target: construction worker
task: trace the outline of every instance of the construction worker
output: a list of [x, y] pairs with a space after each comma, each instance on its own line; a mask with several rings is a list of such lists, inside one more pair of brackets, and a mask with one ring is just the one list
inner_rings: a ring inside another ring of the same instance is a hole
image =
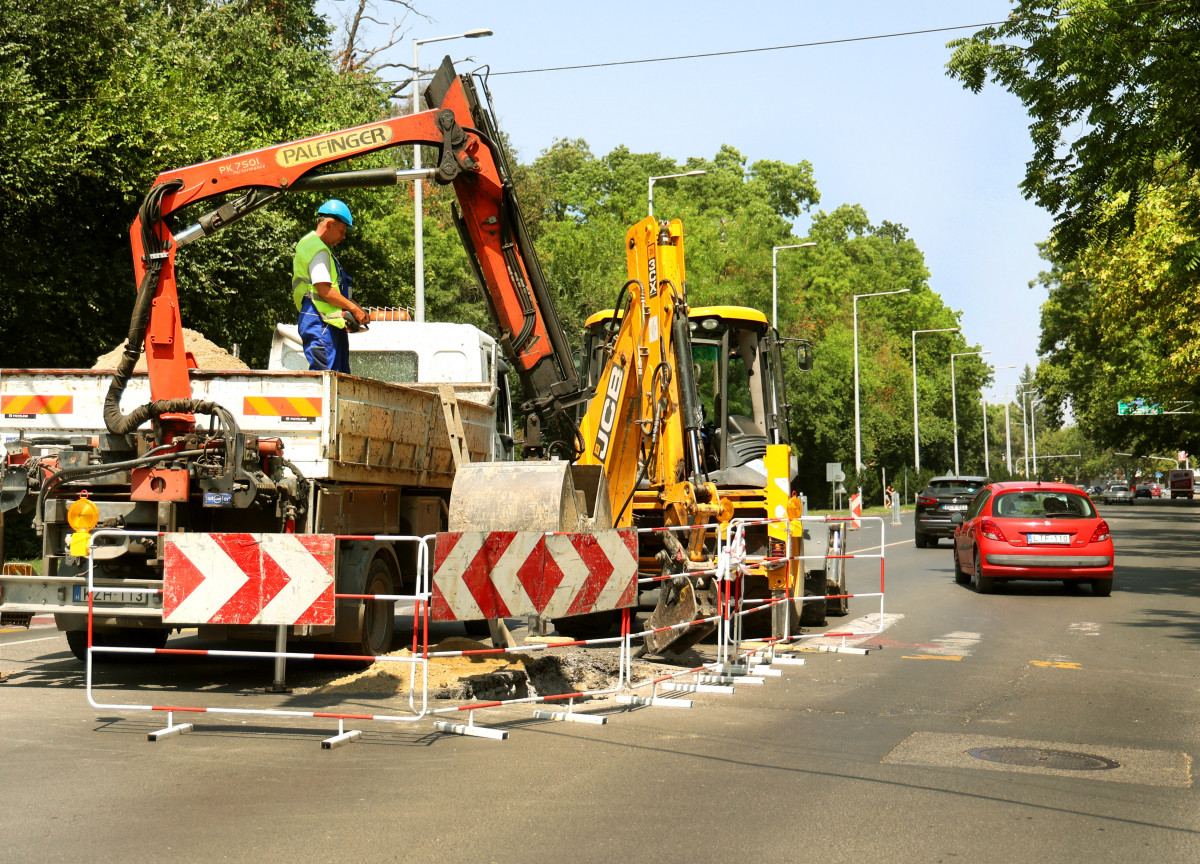
[[350, 278], [340, 269], [331, 249], [342, 241], [353, 226], [352, 215], [347, 205], [339, 199], [331, 199], [320, 205], [316, 228], [297, 243], [293, 265], [293, 298], [299, 314], [298, 329], [310, 370], [350, 372], [346, 312], [355, 324], [354, 329], [367, 323], [369, 315], [350, 298]]

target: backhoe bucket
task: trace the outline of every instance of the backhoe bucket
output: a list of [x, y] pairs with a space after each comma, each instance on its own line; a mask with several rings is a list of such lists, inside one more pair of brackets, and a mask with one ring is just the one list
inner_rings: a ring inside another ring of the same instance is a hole
[[453, 484], [448, 519], [449, 531], [541, 531], [545, 532], [590, 531], [612, 528], [612, 520], [607, 481], [601, 466], [580, 466], [558, 461], [542, 462], [507, 462], [467, 463], [458, 467]]
[[[652, 630], [682, 624], [715, 615], [715, 606], [707, 596], [698, 598], [694, 584], [689, 580], [678, 586], [666, 582], [657, 604], [647, 623], [647, 629]], [[716, 625], [708, 622], [649, 634], [644, 637], [645, 653], [659, 655], [668, 650], [677, 653], [683, 652], [714, 631]]]

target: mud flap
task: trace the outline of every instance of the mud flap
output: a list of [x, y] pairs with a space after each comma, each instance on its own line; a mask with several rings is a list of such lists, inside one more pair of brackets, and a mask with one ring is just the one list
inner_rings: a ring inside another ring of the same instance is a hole
[[[657, 604], [647, 623], [648, 629], [655, 630], [713, 616], [717, 612], [711, 589], [697, 592], [695, 585], [685, 577], [676, 577], [662, 590]], [[688, 627], [647, 634], [644, 638], [644, 653], [658, 655], [667, 650], [678, 653], [690, 648], [715, 630], [715, 624], [707, 622]]]

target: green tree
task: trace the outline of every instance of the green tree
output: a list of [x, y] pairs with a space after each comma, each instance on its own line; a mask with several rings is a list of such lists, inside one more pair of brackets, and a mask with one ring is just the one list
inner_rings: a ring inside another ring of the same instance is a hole
[[[181, 2], [0, 0], [0, 100], [5, 147], [0, 149], [0, 191], [5, 198], [0, 227], [13, 246], [23, 250], [5, 274], [9, 299], [0, 323], [8, 364], [33, 366], [87, 365], [126, 336], [134, 289], [128, 231], [142, 197], [160, 171], [376, 119], [385, 108], [384, 89], [367, 76], [334, 74], [327, 57], [329, 30], [310, 0], [185, 0]], [[292, 245], [310, 222], [317, 202], [309, 196], [290, 196], [283, 203], [182, 252], [177, 260], [183, 322], [227, 347], [235, 341], [248, 347], [251, 358], [263, 361], [273, 323], [293, 317], [287, 289]], [[21, 339], [31, 324], [53, 319], [57, 339]], [[367, 269], [374, 262], [370, 254], [350, 246], [346, 258]]]
[[[1007, 21], [948, 44], [953, 50], [947, 73], [978, 93], [989, 79], [1020, 98], [1031, 116], [1030, 136], [1035, 149], [1021, 187], [1027, 196], [1056, 216], [1055, 238], [1069, 254], [1090, 245], [1093, 235], [1105, 238], [1132, 230], [1139, 201], [1168, 171], [1188, 176], [1200, 169], [1200, 140], [1193, 110], [1200, 93], [1200, 64], [1197, 59], [1200, 8], [1190, 2], [1132, 3], [1127, 0], [1016, 0]], [[1191, 227], [1200, 223], [1200, 208], [1192, 201], [1183, 216]], [[1200, 247], [1193, 244], [1185, 251], [1191, 267], [1196, 265]]]

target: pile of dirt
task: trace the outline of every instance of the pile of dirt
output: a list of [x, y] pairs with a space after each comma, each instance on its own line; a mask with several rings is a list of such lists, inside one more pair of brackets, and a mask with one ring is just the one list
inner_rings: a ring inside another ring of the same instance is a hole
[[[184, 328], [183, 333], [185, 351], [190, 352], [193, 356], [199, 369], [207, 371], [242, 371], [251, 369], [248, 365], [206, 338], [200, 332]], [[92, 368], [98, 370], [116, 370], [124, 352], [125, 342], [98, 358]], [[135, 372], [147, 372], [146, 358], [144, 351], [135, 365]]]
[[[615, 685], [619, 672], [618, 655], [614, 652], [597, 652], [577, 649], [550, 653], [514, 653], [432, 658], [428, 662], [429, 690], [431, 698], [457, 700], [493, 700], [542, 696], [609, 689]], [[340, 677], [317, 686], [295, 691], [309, 694], [350, 696], [367, 695], [396, 695], [408, 691], [412, 663], [375, 662], [364, 670]], [[431, 647], [431, 653], [487, 649], [488, 645], [456, 636]], [[633, 663], [635, 680], [644, 680], [675, 668], [642, 661]], [[411, 657], [411, 652], [405, 648], [386, 656]]]

